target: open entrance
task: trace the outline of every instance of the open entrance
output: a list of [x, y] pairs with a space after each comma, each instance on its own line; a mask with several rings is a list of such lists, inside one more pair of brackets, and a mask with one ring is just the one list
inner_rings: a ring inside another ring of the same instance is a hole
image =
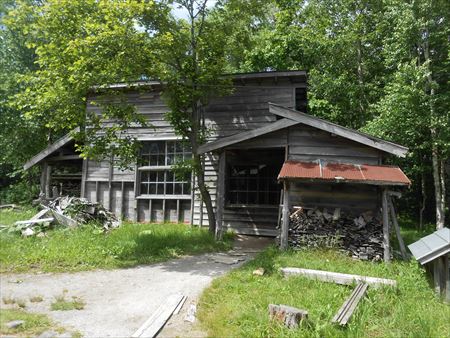
[[277, 177], [285, 158], [285, 148], [268, 148], [266, 149], [241, 149], [227, 150], [226, 160], [225, 195], [224, 225], [240, 233], [264, 235], [275, 235], [278, 216], [278, 211], [280, 202], [281, 186], [277, 181]]

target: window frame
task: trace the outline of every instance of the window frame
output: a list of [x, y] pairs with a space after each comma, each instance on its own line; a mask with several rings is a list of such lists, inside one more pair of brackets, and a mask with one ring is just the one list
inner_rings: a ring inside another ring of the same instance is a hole
[[[136, 199], [190, 199], [192, 194], [192, 173], [188, 174], [185, 180], [179, 180], [172, 169], [172, 166], [175, 162], [176, 154], [181, 154], [182, 159], [186, 159], [192, 157], [192, 152], [186, 149], [187, 147], [178, 140], [155, 140], [141, 141], [144, 143], [164, 143], [164, 165], [160, 165], [158, 157], [163, 155], [161, 152], [153, 153], [149, 150], [147, 153], [140, 152], [138, 162], [136, 166], [136, 177], [135, 181], [136, 187]], [[156, 156], [157, 160], [157, 165], [150, 165], [152, 156]], [[168, 151], [170, 141], [173, 142], [173, 152]], [[176, 184], [180, 184], [180, 190], [178, 194], [174, 194], [177, 188]], [[149, 159], [144, 163], [138, 163], [143, 157]], [[166, 188], [172, 185], [172, 193], [168, 193]], [[143, 173], [147, 173], [147, 177], [145, 181], [143, 179]], [[150, 193], [152, 185], [155, 187], [154, 193]], [[142, 190], [143, 185], [147, 186], [145, 193]], [[156, 179], [152, 179], [150, 175], [154, 175]], [[176, 147], [180, 145], [181, 151], [176, 151], [180, 148]], [[172, 154], [172, 160], [169, 159]], [[168, 165], [171, 161], [173, 164]], [[162, 191], [158, 190], [162, 187]], [[161, 178], [161, 173], [163, 177]]]

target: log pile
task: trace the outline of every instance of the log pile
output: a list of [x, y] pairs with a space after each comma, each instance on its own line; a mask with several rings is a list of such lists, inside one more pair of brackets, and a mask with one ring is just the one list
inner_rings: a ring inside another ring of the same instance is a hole
[[307, 210], [302, 208], [298, 208], [290, 215], [289, 232], [289, 245], [294, 248], [315, 247], [337, 247], [350, 254], [355, 258], [363, 260], [370, 260], [379, 261], [383, 256], [382, 235], [382, 228], [380, 217], [375, 216], [370, 212], [365, 212], [356, 216], [344, 213], [338, 208], [331, 211], [324, 209], [321, 210], [317, 208]]

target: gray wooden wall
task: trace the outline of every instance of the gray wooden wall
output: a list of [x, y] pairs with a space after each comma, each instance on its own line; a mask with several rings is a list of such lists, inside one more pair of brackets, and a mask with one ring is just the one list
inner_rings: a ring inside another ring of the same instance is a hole
[[[190, 199], [170, 200], [139, 199], [135, 194], [135, 170], [122, 171], [106, 162], [85, 161], [85, 173], [83, 177], [84, 196], [93, 201], [100, 201], [108, 208], [127, 219], [141, 221], [178, 221], [192, 222], [197, 225], [208, 226], [206, 210], [194, 185], [193, 193], [194, 199], [192, 205]], [[250, 79], [235, 81], [235, 91], [228, 96], [212, 99], [210, 104], [205, 108], [205, 125], [211, 129], [210, 140], [211, 140], [264, 126], [276, 120], [275, 116], [269, 112], [267, 103], [271, 102], [290, 107], [295, 106], [295, 99], [294, 87], [306, 87], [305, 79], [280, 78]], [[140, 140], [173, 140], [177, 138], [170, 124], [163, 118], [168, 109], [159, 94], [159, 88], [126, 91], [124, 95], [129, 103], [134, 104], [138, 112], [145, 116], [151, 127], [132, 126], [128, 131], [128, 135], [133, 136]], [[210, 191], [215, 208], [218, 165], [218, 158], [216, 154], [206, 154], [205, 159], [205, 179]], [[101, 101], [100, 97], [93, 95], [88, 98], [87, 110], [99, 113], [101, 108], [90, 102]], [[106, 126], [112, 122], [106, 121]]]

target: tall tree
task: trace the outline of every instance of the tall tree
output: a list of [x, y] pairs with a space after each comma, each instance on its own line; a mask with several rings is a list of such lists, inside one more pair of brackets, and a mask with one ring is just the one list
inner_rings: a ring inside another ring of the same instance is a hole
[[[134, 81], [143, 77], [155, 77], [157, 63], [155, 49], [167, 38], [157, 30], [166, 19], [170, 9], [166, 4], [153, 1], [141, 1], [121, 2], [110, 0], [82, 0], [78, 1], [62, 0], [48, 0], [40, 4], [20, 1], [14, 10], [10, 11], [4, 21], [9, 29], [20, 32], [25, 38], [26, 45], [34, 50], [36, 55], [35, 69], [19, 77], [20, 90], [14, 98], [13, 105], [31, 120], [39, 122], [55, 132], [68, 131], [80, 126], [90, 126], [77, 135], [78, 145], [82, 155], [97, 158], [110, 158], [113, 154], [118, 160], [125, 159], [118, 164], [125, 166], [135, 157], [136, 141], [123, 133], [131, 122], [143, 123], [142, 119], [132, 107], [121, 101], [119, 93], [106, 90], [105, 86], [112, 83]], [[86, 96], [95, 86], [106, 95], [113, 95], [120, 105], [105, 105], [101, 99], [96, 104], [103, 106], [100, 114], [86, 114]], [[112, 128], [104, 128], [101, 122], [106, 119], [113, 120], [117, 123]], [[142, 26], [144, 21], [149, 31], [143, 31]], [[102, 137], [98, 137], [98, 132], [101, 128], [104, 132]]]
[[384, 42], [385, 68], [394, 70], [386, 87], [383, 99], [374, 106], [380, 115], [367, 126], [367, 130], [403, 143], [408, 143], [412, 150], [411, 159], [419, 166], [422, 173], [426, 171], [427, 165], [420, 160], [430, 157], [434, 189], [436, 218], [436, 228], [442, 228], [445, 224], [446, 200], [446, 183], [445, 162], [450, 156], [450, 115], [449, 106], [450, 100], [448, 74], [449, 64], [450, 5], [447, 1], [431, 0], [417, 0], [408, 2], [392, 0], [387, 2], [385, 13], [385, 25], [391, 33]]
[[[208, 0], [179, 0], [174, 4], [187, 13], [187, 19], [173, 19], [168, 32], [172, 37], [171, 42], [162, 46], [160, 60], [165, 66], [159, 76], [164, 84], [164, 95], [170, 109], [166, 117], [178, 134], [188, 141], [192, 149], [193, 157], [188, 169], [193, 170], [202, 201], [205, 205], [207, 212], [209, 228], [212, 233], [216, 232], [216, 219], [210, 194], [204, 176], [204, 160], [197, 151], [200, 145], [207, 141], [208, 130], [203, 122], [203, 111], [210, 98], [228, 92], [231, 84], [229, 78], [223, 77], [223, 73], [226, 65], [225, 55], [226, 35], [224, 30], [208, 20]], [[217, 237], [222, 236], [218, 230]]]

